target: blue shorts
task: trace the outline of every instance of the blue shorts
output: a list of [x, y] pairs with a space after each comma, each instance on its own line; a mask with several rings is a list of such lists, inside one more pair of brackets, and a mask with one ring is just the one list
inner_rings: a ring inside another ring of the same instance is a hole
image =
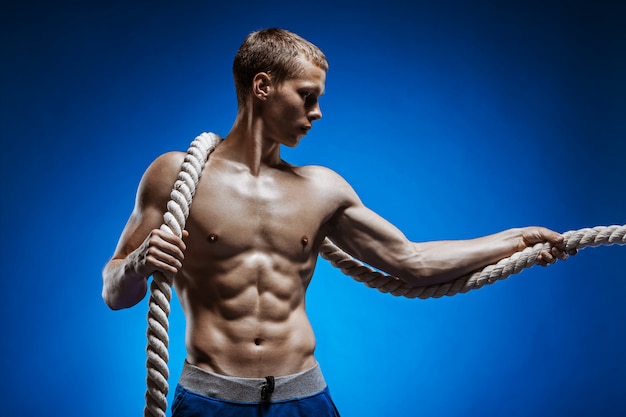
[[185, 362], [179, 383], [176, 389], [172, 409], [172, 417], [292, 417], [340, 417], [331, 397], [318, 365], [311, 369], [301, 373], [287, 376], [259, 378], [234, 378], [208, 372]]

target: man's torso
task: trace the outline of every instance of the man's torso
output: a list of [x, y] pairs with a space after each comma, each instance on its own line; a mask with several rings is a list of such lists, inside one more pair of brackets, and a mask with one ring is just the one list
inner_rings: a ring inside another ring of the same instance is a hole
[[244, 377], [293, 374], [314, 366], [315, 337], [305, 311], [305, 292], [311, 279], [317, 258], [317, 252], [325, 236], [327, 224], [341, 204], [340, 197], [323, 181], [325, 169], [317, 167], [294, 168], [285, 164], [277, 168], [263, 168], [257, 177], [233, 162], [213, 157], [209, 162], [198, 185], [186, 227], [189, 232], [184, 266], [175, 279], [176, 290], [186, 315], [188, 361], [215, 373]]

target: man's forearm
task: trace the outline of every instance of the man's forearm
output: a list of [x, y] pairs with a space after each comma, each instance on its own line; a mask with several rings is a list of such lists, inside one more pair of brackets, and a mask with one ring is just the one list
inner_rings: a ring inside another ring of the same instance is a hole
[[143, 299], [147, 291], [147, 277], [142, 277], [137, 275], [124, 259], [112, 259], [105, 267], [103, 271], [103, 284], [102, 297], [106, 304], [112, 309], [116, 310], [133, 306]]
[[485, 267], [513, 254], [523, 248], [523, 241], [520, 229], [510, 229], [495, 234], [468, 240], [434, 241], [435, 242], [413, 243], [414, 255], [404, 260], [405, 265], [401, 279], [410, 284], [418, 286], [436, 285], [452, 281], [462, 276]]

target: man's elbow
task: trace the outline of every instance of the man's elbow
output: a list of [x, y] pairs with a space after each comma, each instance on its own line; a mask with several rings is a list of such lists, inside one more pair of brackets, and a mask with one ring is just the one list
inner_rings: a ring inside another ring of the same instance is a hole
[[108, 291], [106, 291], [106, 288], [103, 288], [102, 293], [101, 295], [104, 302], [111, 310], [120, 310], [126, 307], [113, 297], [112, 297]]
[[138, 290], [135, 297], [135, 289], [124, 287], [120, 287], [119, 284], [115, 285], [104, 277], [101, 296], [105, 304], [112, 310], [119, 310], [131, 307], [140, 302], [144, 295], [146, 294], [147, 288]]
[[110, 262], [105, 267], [102, 272], [102, 291], [101, 295], [104, 302], [111, 310], [119, 310], [132, 307], [141, 301], [147, 293], [147, 279], [143, 279], [136, 281], [131, 281], [128, 277], [120, 276], [119, 268], [114, 268], [118, 266]]
[[448, 279], [446, 269], [432, 261], [427, 261], [421, 253], [414, 253], [413, 256], [406, 258], [402, 261], [403, 266], [396, 277], [411, 287], [425, 287], [442, 283]]
[[413, 287], [418, 286], [422, 286], [425, 278], [427, 278], [427, 270], [424, 264], [421, 252], [412, 244], [408, 243], [401, 248], [396, 248], [393, 252], [395, 258], [391, 263], [394, 267], [392, 270], [386, 271], [407, 285]]

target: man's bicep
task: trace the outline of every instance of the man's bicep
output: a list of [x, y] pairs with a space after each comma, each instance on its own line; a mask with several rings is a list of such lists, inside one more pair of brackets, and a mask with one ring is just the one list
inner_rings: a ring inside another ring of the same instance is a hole
[[152, 206], [141, 210], [134, 209], [125, 226], [121, 234], [112, 259], [120, 259], [124, 258], [133, 251], [138, 248], [152, 230], [161, 226], [163, 220], [162, 213]]
[[408, 252], [412, 250], [413, 246], [399, 229], [375, 212], [358, 202], [347, 207], [338, 212], [333, 222], [333, 226], [330, 231], [328, 237], [346, 252], [366, 263], [390, 273], [394, 273], [400, 266], [401, 260], [408, 256]]
[[153, 162], [143, 175], [138, 187], [133, 210], [122, 232], [114, 254], [114, 258], [124, 258], [141, 244], [152, 230], [160, 227], [163, 222], [163, 216], [176, 175], [175, 168], [178, 161], [171, 162], [177, 158], [174, 153], [164, 155]]

